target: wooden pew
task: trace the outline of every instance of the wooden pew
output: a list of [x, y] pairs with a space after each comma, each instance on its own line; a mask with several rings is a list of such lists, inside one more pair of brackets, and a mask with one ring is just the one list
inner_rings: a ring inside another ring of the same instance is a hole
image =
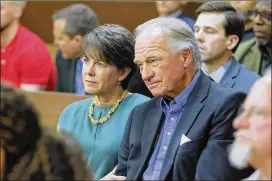
[[88, 96], [77, 96], [73, 94], [66, 93], [48, 92], [43, 91], [37, 92], [27, 92], [23, 91], [24, 95], [33, 103], [39, 113], [41, 122], [41, 125], [43, 125], [51, 127], [57, 127], [58, 120], [60, 115], [64, 109], [66, 107], [72, 103], [81, 100], [89, 98]]

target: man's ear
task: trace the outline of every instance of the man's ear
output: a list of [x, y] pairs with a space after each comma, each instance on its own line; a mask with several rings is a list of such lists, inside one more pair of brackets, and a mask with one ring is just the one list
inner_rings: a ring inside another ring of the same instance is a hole
[[131, 70], [131, 69], [132, 68], [126, 67], [121, 70], [119, 70], [120, 76], [119, 77], [119, 81], [122, 81], [127, 77]]
[[231, 50], [235, 48], [234, 47], [238, 44], [239, 40], [239, 37], [236, 35], [229, 35], [227, 38], [227, 45], [226, 43], [227, 47], [227, 50]]
[[179, 55], [180, 60], [183, 61], [184, 67], [185, 68], [189, 67], [192, 63], [193, 60], [192, 51], [191, 49], [186, 49], [182, 51], [181, 51]]

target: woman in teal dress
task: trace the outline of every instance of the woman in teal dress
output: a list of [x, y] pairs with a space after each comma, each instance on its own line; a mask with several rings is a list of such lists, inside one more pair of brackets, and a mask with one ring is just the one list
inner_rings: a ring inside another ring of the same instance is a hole
[[82, 58], [83, 64], [83, 69], [82, 73], [85, 92], [94, 96], [85, 100], [76, 102], [70, 105], [64, 110], [59, 119], [58, 127], [60, 131], [65, 131], [73, 134], [82, 146], [88, 165], [91, 169], [95, 180], [102, 178], [114, 169], [117, 164], [119, 148], [122, 140], [124, 130], [130, 113], [134, 107], [150, 99], [148, 97], [135, 93], [130, 93], [126, 90], [132, 76], [136, 70], [136, 66], [134, 62], [134, 41], [133, 36], [128, 30], [121, 26], [117, 25], [104, 25], [98, 27], [84, 37], [82, 46], [84, 53]]

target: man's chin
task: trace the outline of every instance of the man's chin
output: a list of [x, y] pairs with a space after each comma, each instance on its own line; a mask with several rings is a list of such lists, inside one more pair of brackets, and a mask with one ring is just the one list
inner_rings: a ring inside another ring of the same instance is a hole
[[159, 96], [163, 96], [162, 92], [158, 90], [154, 89], [149, 89], [153, 96], [155, 97]]
[[236, 141], [231, 145], [229, 155], [229, 160], [231, 165], [238, 169], [243, 169], [248, 167], [249, 160], [252, 152], [252, 145], [250, 144], [245, 144], [241, 145], [238, 141]]

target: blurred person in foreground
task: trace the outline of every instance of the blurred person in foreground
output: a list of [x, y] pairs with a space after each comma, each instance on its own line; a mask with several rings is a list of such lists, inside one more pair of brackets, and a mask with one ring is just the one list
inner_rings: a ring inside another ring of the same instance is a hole
[[251, 172], [235, 170], [229, 165], [226, 149], [227, 146], [233, 142], [233, 134], [232, 121], [236, 115], [239, 105], [245, 99], [245, 94], [234, 89], [225, 88], [214, 82], [199, 69], [201, 63], [200, 54], [193, 32], [186, 23], [175, 18], [155, 18], [144, 23], [138, 26], [135, 31], [135, 63], [139, 66], [143, 79], [147, 86], [155, 97], [151, 100], [144, 103], [134, 108], [128, 120], [119, 153], [116, 171], [112, 175], [108, 175], [107, 180], [117, 180], [122, 176], [129, 180], [235, 180], [249, 176]]
[[0, 144], [1, 154], [1, 180], [76, 180], [91, 179], [90, 175], [82, 156], [82, 152], [80, 147], [71, 136], [66, 133], [58, 134], [50, 130], [46, 130], [41, 128], [38, 115], [32, 104], [21, 92], [2, 84], [1, 85], [1, 89], [0, 132], [1, 146]]
[[25, 1], [1, 1], [1, 79], [11, 84], [16, 87], [29, 91], [45, 90], [50, 91], [54, 91], [56, 86], [56, 82], [57, 80], [55, 67], [50, 54], [44, 42], [35, 34], [19, 23], [27, 2]]
[[272, 33], [271, 35], [272, 30], [271, 26], [272, 14], [271, 5], [272, 7], [272, 1], [257, 1], [256, 7], [252, 10], [251, 15], [252, 20], [253, 18], [253, 29], [255, 33], [256, 38], [245, 42], [241, 44], [235, 53], [235, 56], [238, 61], [246, 66], [250, 69], [263, 76], [264, 71], [269, 67], [271, 68], [272, 60]]
[[238, 46], [243, 36], [244, 30], [244, 23], [241, 17], [231, 5], [226, 2], [222, 1], [211, 1], [204, 3], [196, 10], [197, 18], [194, 28], [196, 28], [194, 32], [198, 45], [200, 49], [202, 65], [201, 69], [216, 82], [226, 87], [237, 89], [246, 93], [248, 93], [250, 88], [256, 80], [260, 78], [260, 76], [243, 65], [242, 65], [235, 59], [233, 54]]
[[159, 17], [174, 17], [182, 20], [186, 22], [190, 27], [193, 30], [195, 22], [193, 19], [183, 14], [183, 10], [185, 9], [188, 2], [189, 1], [156, 1], [156, 5], [157, 11], [159, 15]]
[[88, 99], [76, 102], [68, 106], [61, 114], [58, 125], [59, 129], [73, 134], [80, 143], [84, 149], [85, 157], [94, 174], [94, 179], [100, 179], [110, 172], [116, 167], [119, 149], [128, 117], [133, 108], [149, 100], [149, 98], [140, 94], [134, 93], [131, 94], [127, 89], [132, 76], [136, 70], [136, 64], [133, 62], [134, 58], [134, 42], [133, 35], [128, 30], [121, 26], [109, 24], [97, 27], [83, 38], [83, 69], [82, 73], [85, 92], [93, 96]]
[[272, 180], [271, 173], [271, 110], [271, 69], [268, 69], [263, 78], [262, 78], [255, 83], [251, 89], [241, 109], [239, 116], [234, 120], [233, 126], [237, 130], [235, 134], [235, 141], [232, 146], [230, 151], [229, 158], [232, 165], [240, 169], [247, 167], [249, 165], [253, 166], [256, 170], [247, 180]]
[[97, 17], [95, 13], [91, 8], [86, 5], [82, 4], [73, 4], [69, 6], [57, 11], [52, 15], [53, 23], [53, 30], [54, 44], [58, 46], [59, 50], [57, 53], [55, 63], [56, 63], [58, 78], [56, 91], [61, 92], [65, 92], [74, 93], [78, 95], [84, 95], [85, 93], [82, 78], [82, 62], [80, 58], [83, 52], [81, 45], [84, 36], [98, 26], [98, 21]]

